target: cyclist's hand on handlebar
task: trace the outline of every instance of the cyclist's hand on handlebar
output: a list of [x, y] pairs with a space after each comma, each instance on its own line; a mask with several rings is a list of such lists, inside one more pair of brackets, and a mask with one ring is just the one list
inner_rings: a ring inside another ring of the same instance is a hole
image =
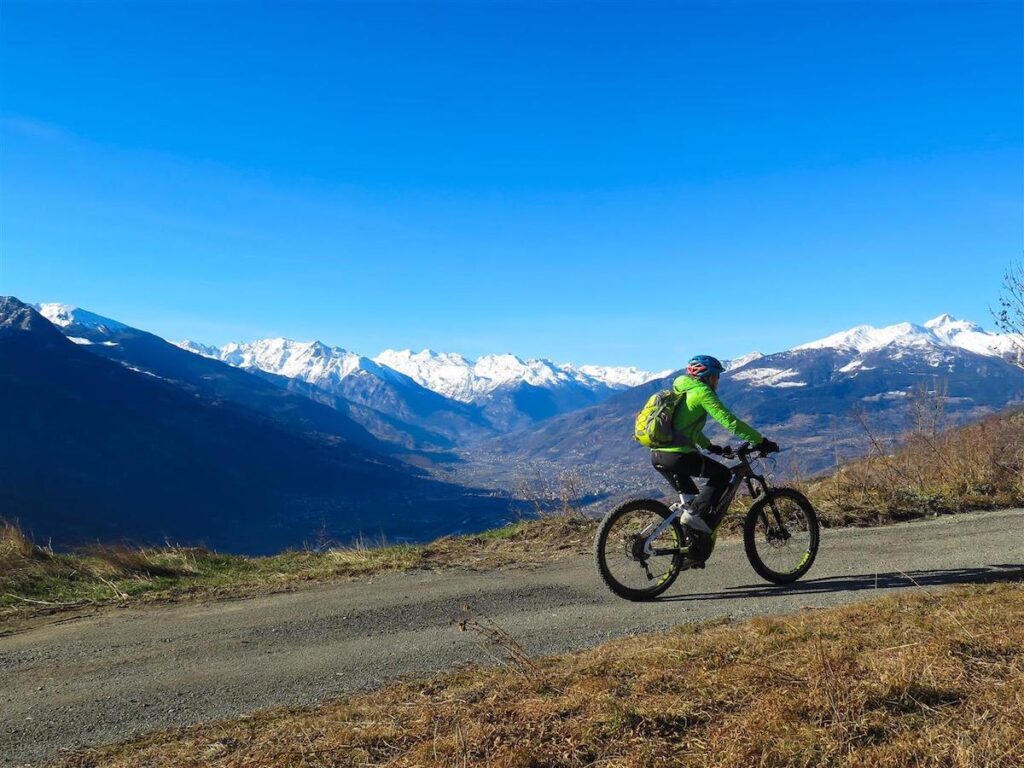
[[712, 454], [717, 455], [726, 455], [727, 451], [731, 450], [727, 445], [725, 447], [712, 443], [707, 446], [707, 451]]
[[780, 451], [780, 448], [778, 444], [764, 437], [761, 442], [753, 448], [765, 455]]

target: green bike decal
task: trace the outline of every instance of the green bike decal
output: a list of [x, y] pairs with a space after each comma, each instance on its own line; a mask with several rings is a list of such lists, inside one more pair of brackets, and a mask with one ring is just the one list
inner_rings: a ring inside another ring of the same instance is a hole
[[[658, 582], [658, 586], [665, 583], [673, 574], [673, 570], [669, 570], [660, 578]], [[672, 530], [673, 541], [676, 547], [676, 548], [680, 548], [681, 544], [679, 540], [678, 535], [675, 529]]]
[[811, 556], [811, 553], [809, 552], [805, 552], [802, 558], [799, 562], [790, 572], [794, 572], [798, 571], [807, 563]]

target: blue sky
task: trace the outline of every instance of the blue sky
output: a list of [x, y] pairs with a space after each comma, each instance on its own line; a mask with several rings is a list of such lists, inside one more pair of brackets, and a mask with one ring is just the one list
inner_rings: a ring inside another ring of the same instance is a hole
[[1024, 248], [1024, 3], [1008, 2], [429, 3], [81, 2], [5, 1], [0, 16], [0, 290], [28, 300], [70, 302], [170, 337], [222, 342], [273, 335], [319, 339], [371, 355], [388, 346], [450, 350], [472, 355], [501, 351], [579, 362], [670, 368], [695, 351], [731, 356], [755, 349], [770, 352], [862, 322], [920, 321], [945, 311], [987, 322], [1002, 271]]

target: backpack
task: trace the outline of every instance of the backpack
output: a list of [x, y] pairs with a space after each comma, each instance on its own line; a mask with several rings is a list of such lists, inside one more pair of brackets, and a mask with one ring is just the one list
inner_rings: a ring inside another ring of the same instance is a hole
[[677, 406], [684, 397], [686, 393], [677, 393], [672, 388], [658, 392], [651, 396], [636, 417], [634, 431], [634, 439], [642, 445], [652, 449], [669, 446], [674, 442], [673, 417]]

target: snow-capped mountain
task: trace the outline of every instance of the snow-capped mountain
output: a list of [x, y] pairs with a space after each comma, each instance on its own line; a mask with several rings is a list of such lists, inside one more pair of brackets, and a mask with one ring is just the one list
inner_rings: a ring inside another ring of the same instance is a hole
[[218, 348], [190, 341], [178, 342], [180, 348], [269, 378], [313, 398], [343, 409], [378, 437], [410, 447], [449, 447], [457, 435], [488, 435], [492, 432], [483, 417], [473, 409], [428, 390], [404, 374], [340, 347], [327, 345], [319, 341], [299, 342], [281, 338], [269, 338], [245, 343], [231, 343]]
[[436, 353], [428, 349], [417, 352], [410, 350], [385, 350], [373, 359], [377, 362], [405, 374], [424, 387], [455, 400], [468, 403], [475, 402], [504, 387], [522, 384], [534, 387], [551, 389], [577, 385], [593, 390], [612, 389], [624, 389], [664, 375], [643, 371], [634, 367], [610, 367], [591, 365], [556, 364], [544, 359], [525, 360], [511, 354], [485, 355], [474, 361], [454, 353]]
[[523, 359], [510, 354], [485, 355], [473, 361], [457, 353], [437, 353], [430, 350], [386, 350], [372, 359], [318, 342], [299, 342], [277, 338], [225, 345], [218, 349], [187, 340], [178, 344], [183, 349], [239, 367], [305, 383], [336, 396], [408, 422], [423, 425], [462, 442], [523, 426], [550, 416], [596, 403], [613, 393], [662, 375], [628, 367], [557, 365], [544, 359]]
[[[861, 413], [878, 435], [899, 434], [912, 423], [915, 405], [922, 390], [941, 394], [945, 425], [961, 423], [1024, 401], [1024, 368], [1014, 364], [1018, 347], [1024, 340], [987, 331], [978, 325], [943, 315], [922, 324], [904, 323], [883, 327], [861, 325], [778, 353], [746, 356], [728, 364], [720, 389], [721, 398], [743, 418], [790, 450], [779, 456], [779, 468], [794, 467], [812, 473], [834, 465], [837, 453], [851, 457], [866, 449]], [[648, 480], [648, 471], [629, 437], [633, 417], [650, 393], [671, 383], [668, 378], [624, 391], [591, 408], [554, 418], [537, 428], [498, 438], [485, 446], [489, 455], [497, 456], [509, 466], [523, 466], [532, 461], [578, 469], [602, 484], [590, 492], [629, 487]], [[718, 428], [709, 423], [709, 435]], [[659, 488], [655, 477], [650, 489]]]
[[188, 390], [195, 396], [242, 407], [287, 425], [289, 429], [314, 432], [334, 440], [339, 438], [381, 453], [389, 453], [393, 447], [378, 441], [348, 407], [328, 407], [336, 404], [313, 402], [306, 392], [289, 393], [284, 383], [289, 379], [268, 380], [222, 362], [212, 354], [195, 354], [196, 344], [186, 351], [153, 334], [79, 308], [60, 304], [41, 304], [36, 311], [69, 340], [96, 355], [113, 361], [129, 371]]
[[[667, 382], [669, 371], [654, 373], [635, 368], [564, 364], [506, 354], [486, 355], [474, 360], [455, 353], [388, 349], [373, 358], [323, 343], [273, 338], [214, 347], [188, 341], [177, 344], [182, 350], [253, 373], [278, 386], [338, 410], [380, 440], [409, 449], [447, 450], [518, 431], [500, 450], [556, 452], [567, 460], [579, 461], [581, 446], [609, 441], [601, 450], [602, 459], [615, 455], [620, 435], [604, 432], [627, 424], [639, 404], [634, 401]], [[947, 390], [947, 411], [960, 420], [1024, 399], [1024, 373], [1012, 363], [1022, 360], [1023, 339], [987, 331], [978, 324], [941, 315], [923, 324], [906, 322], [884, 327], [861, 325], [773, 354], [750, 353], [727, 361], [721, 394], [742, 414], [787, 440], [805, 441], [814, 435], [822, 447], [849, 437], [854, 404], [882, 415], [894, 429], [906, 414], [914, 392], [923, 386]], [[165, 352], [162, 340], [95, 313], [61, 304], [40, 304], [37, 310], [73, 341], [133, 369], [221, 396], [255, 401], [252, 388]], [[587, 416], [592, 407], [599, 407], [600, 415]], [[289, 411], [266, 406], [284, 417]]]
[[821, 357], [813, 353], [825, 353], [835, 360], [829, 374], [833, 377], [845, 375], [854, 376], [880, 368], [890, 370], [898, 364], [952, 370], [964, 352], [988, 358], [997, 358], [1012, 362], [1020, 358], [1024, 345], [1024, 338], [986, 331], [976, 323], [958, 320], [947, 314], [943, 314], [921, 325], [907, 322], [881, 327], [861, 325], [797, 346], [786, 352], [767, 356], [761, 355], [742, 363], [729, 366], [729, 378], [756, 387], [786, 388], [808, 386], [809, 361]]
[[386, 350], [373, 358], [376, 362], [407, 375], [423, 387], [457, 401], [469, 403], [518, 378], [535, 385], [555, 382], [559, 378], [553, 366], [541, 364], [529, 365], [511, 355], [488, 356], [477, 361], [470, 360], [457, 353], [437, 353], [427, 349], [418, 352], [407, 350]]
[[947, 314], [943, 314], [925, 323], [925, 327], [939, 339], [950, 345], [985, 355], [995, 355], [1011, 360], [1019, 360], [1024, 352], [1024, 337], [1017, 335], [991, 333], [974, 322], [958, 320]]
[[[319, 341], [299, 342], [278, 337], [216, 347], [189, 340], [175, 343], [182, 350], [256, 374], [307, 397], [340, 410], [378, 438], [407, 448], [446, 448], [464, 444], [600, 401], [614, 392], [656, 376], [635, 368], [557, 365], [545, 360], [524, 360], [509, 354], [490, 355], [471, 361], [458, 354], [387, 350], [375, 360]], [[76, 344], [108, 348], [107, 354], [131, 369], [167, 378], [182, 373], [171, 367], [163, 367], [139, 352], [144, 346], [149, 354], [162, 340], [124, 324], [77, 307], [56, 303], [36, 304], [36, 309]]]
[[33, 305], [33, 308], [54, 325], [60, 328], [67, 328], [71, 326], [94, 329], [105, 332], [112, 332], [126, 329], [128, 327], [122, 323], [70, 305], [58, 303], [44, 303]]
[[568, 372], [577, 372], [590, 379], [597, 381], [615, 389], [623, 389], [638, 386], [652, 380], [662, 378], [670, 374], [671, 370], [656, 372], [645, 371], [635, 367], [584, 365], [577, 367], [570, 364], [560, 366]]
[[974, 322], [958, 320], [948, 314], [943, 314], [921, 325], [906, 322], [880, 328], [867, 325], [861, 325], [794, 348], [795, 350], [828, 348], [863, 353], [891, 345], [910, 347], [952, 347], [966, 350], [982, 355], [1003, 357], [1012, 356], [1024, 341], [1024, 337], [989, 332]]
[[[376, 449], [377, 441], [359, 442], [357, 433], [366, 433], [342, 413], [220, 362], [188, 353], [151, 334], [76, 311], [47, 309], [62, 322], [59, 326], [13, 297], [0, 296], [0, 429], [0, 481], [4, 511], [36, 535], [59, 546], [77, 546], [97, 539], [155, 544], [169, 540], [233, 551], [268, 553], [299, 546], [321, 533], [342, 542], [365, 534], [427, 540], [454, 532], [479, 530], [506, 522], [515, 513], [508, 499], [482, 497], [466, 488], [434, 480]], [[115, 346], [103, 346], [107, 334], [113, 335]], [[93, 343], [71, 344], [70, 335]]]
[[384, 378], [411, 380], [422, 387], [452, 400], [464, 403], [478, 402], [500, 388], [521, 384], [544, 389], [578, 385], [593, 389], [625, 389], [667, 375], [668, 371], [654, 373], [631, 367], [562, 364], [558, 365], [543, 359], [526, 360], [510, 354], [485, 355], [473, 361], [457, 353], [437, 353], [430, 350], [386, 350], [372, 359], [335, 346], [329, 346], [318, 341], [300, 342], [278, 337], [250, 342], [228, 344], [219, 348], [192, 341], [175, 342], [180, 348], [242, 368], [258, 370], [303, 381], [336, 392], [341, 381], [361, 372]]
[[500, 432], [508, 432], [554, 416], [600, 402], [615, 393], [663, 375], [628, 367], [609, 367], [589, 365], [556, 364], [546, 359], [523, 359], [511, 354], [484, 355], [474, 361], [453, 353], [436, 353], [432, 351], [387, 350], [374, 358], [376, 362], [402, 372], [424, 387], [453, 400], [480, 408], [486, 419]]
[[370, 359], [336, 346], [330, 346], [318, 341], [300, 342], [282, 338], [269, 338], [250, 342], [227, 344], [219, 348], [192, 341], [175, 342], [179, 348], [210, 358], [216, 359], [236, 367], [302, 381], [334, 394], [343, 395], [349, 394], [352, 387], [342, 383], [353, 377], [367, 376], [403, 383], [410, 383], [407, 377]]
[[326, 345], [319, 341], [298, 342], [282, 338], [272, 338], [244, 343], [232, 343], [220, 348], [216, 356], [223, 361], [240, 368], [255, 369], [295, 379], [299, 379], [339, 394], [338, 388], [341, 382], [351, 376], [365, 373], [383, 378], [396, 378], [393, 371], [377, 364], [371, 360], [339, 347]]
[[182, 349], [201, 356], [213, 359], [220, 360], [220, 348], [210, 345], [205, 345], [197, 342], [189, 341], [184, 341], [180, 342], [173, 342], [177, 346]]

